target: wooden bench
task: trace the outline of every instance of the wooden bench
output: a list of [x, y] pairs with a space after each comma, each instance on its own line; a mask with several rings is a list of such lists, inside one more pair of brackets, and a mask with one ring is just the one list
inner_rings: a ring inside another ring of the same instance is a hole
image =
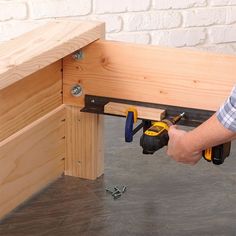
[[[21, 203], [63, 174], [94, 180], [103, 174], [103, 121], [101, 101], [118, 102], [146, 105], [157, 104], [157, 108], [173, 111], [180, 109], [187, 109], [190, 118], [191, 111], [209, 115], [216, 110], [226, 98], [235, 82], [236, 57], [182, 49], [175, 49], [152, 46], [138, 45], [104, 40], [105, 30], [104, 24], [99, 22], [79, 21], [54, 21], [21, 36], [0, 45], [0, 219]], [[81, 95], [75, 97], [72, 92], [77, 85], [82, 91]], [[95, 113], [85, 113], [80, 110], [85, 107], [89, 111], [88, 104], [94, 104], [90, 111]]]

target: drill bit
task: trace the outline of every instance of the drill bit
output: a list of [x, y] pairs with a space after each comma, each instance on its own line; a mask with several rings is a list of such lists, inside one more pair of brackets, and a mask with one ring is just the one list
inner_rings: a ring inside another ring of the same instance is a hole
[[184, 117], [185, 113], [184, 111], [183, 113], [182, 113], [179, 115], [173, 118], [171, 122], [174, 124], [175, 124]]

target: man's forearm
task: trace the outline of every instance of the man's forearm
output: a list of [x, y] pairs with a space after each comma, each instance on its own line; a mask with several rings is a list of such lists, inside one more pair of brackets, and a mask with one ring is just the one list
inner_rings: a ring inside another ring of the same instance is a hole
[[215, 113], [213, 116], [201, 125], [193, 130], [187, 133], [185, 139], [186, 137], [186, 145], [193, 151], [201, 151], [206, 149], [207, 148], [221, 144], [234, 139], [236, 136], [235, 132], [232, 131], [224, 127], [219, 121]]
[[236, 138], [236, 85], [233, 89], [231, 94], [227, 100], [215, 114], [205, 122], [198, 127], [189, 132], [178, 130], [175, 126], [171, 126], [168, 132], [169, 134], [169, 140], [167, 154], [177, 161], [188, 164], [196, 164], [202, 157], [202, 151], [208, 148], [221, 144], [225, 143]]

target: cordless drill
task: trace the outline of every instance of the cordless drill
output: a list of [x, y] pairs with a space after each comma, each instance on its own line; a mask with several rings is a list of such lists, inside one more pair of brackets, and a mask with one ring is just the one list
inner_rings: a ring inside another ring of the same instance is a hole
[[[143, 154], [153, 154], [160, 149], [168, 144], [169, 139], [168, 132], [170, 125], [174, 125], [184, 117], [185, 113], [183, 113], [179, 115], [170, 120], [166, 119], [162, 120], [163, 121], [152, 122], [152, 123], [151, 127], [146, 130], [143, 134], [140, 140], [140, 146], [142, 146], [143, 150]], [[225, 159], [230, 155], [231, 142], [230, 142], [223, 144], [209, 148], [203, 151], [202, 155], [206, 161], [212, 162], [217, 165], [223, 164]]]
[[169, 128], [171, 125], [175, 125], [177, 122], [181, 120], [185, 113], [183, 113], [179, 115], [170, 120], [166, 119], [162, 120], [163, 121], [152, 122], [152, 123], [151, 127], [146, 130], [141, 137], [140, 142], [140, 146], [142, 146], [143, 150], [143, 154], [152, 154], [163, 147], [167, 145], [169, 140], [168, 132]]

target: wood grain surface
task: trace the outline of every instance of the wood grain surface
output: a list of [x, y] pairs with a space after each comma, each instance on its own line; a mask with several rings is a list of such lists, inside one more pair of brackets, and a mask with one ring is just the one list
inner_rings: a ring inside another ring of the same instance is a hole
[[103, 174], [104, 169], [103, 164], [104, 166], [103, 139], [103, 117], [97, 114], [83, 113], [79, 112], [81, 108], [73, 106], [66, 106], [67, 115], [66, 130], [66, 152], [65, 173], [66, 175], [89, 179], [95, 179]]
[[191, 50], [168, 48], [146, 45], [140, 45], [110, 41], [104, 41], [100, 40], [91, 44], [84, 48], [84, 59], [79, 61], [73, 61], [70, 56], [66, 57], [64, 61], [64, 103], [83, 106], [83, 97], [78, 98], [71, 96], [70, 89], [73, 84], [80, 84], [83, 88], [83, 94], [103, 96], [145, 102], [208, 110], [217, 110], [227, 97], [236, 81], [235, 77], [236, 71], [236, 56], [216, 54]]
[[117, 115], [126, 116], [127, 116], [127, 112], [129, 108], [135, 108], [137, 111], [137, 117], [141, 119], [145, 119], [154, 120], [158, 121], [163, 119], [165, 115], [165, 110], [158, 109], [139, 106], [135, 106], [127, 104], [118, 103], [112, 102], [110, 102], [104, 106], [104, 113]]
[[47, 115], [31, 124], [0, 143], [0, 218], [2, 217], [36, 192], [61, 175], [64, 171], [65, 147], [65, 112], [63, 104], [62, 106], [47, 114]]
[[39, 118], [45, 115], [62, 104], [62, 62], [61, 60], [54, 63], [39, 71], [32, 74], [4, 89], [0, 90], [0, 141], [1, 141], [33, 122]]
[[[80, 115], [83, 122], [79, 125], [80, 129], [73, 131], [66, 131], [67, 126], [74, 128], [73, 124], [66, 126], [66, 112], [63, 105], [62, 92], [62, 58], [74, 52], [96, 40], [104, 37], [104, 23], [88, 21], [53, 21], [24, 35], [0, 45], [0, 218], [62, 174], [65, 169], [65, 147], [70, 150], [79, 144], [77, 149], [83, 151], [81, 172], [81, 176], [94, 179], [103, 173], [102, 151], [99, 139], [101, 138], [102, 130], [99, 117], [95, 115]], [[65, 143], [66, 135], [71, 133], [71, 144]], [[81, 142], [76, 142], [78, 137]], [[72, 164], [77, 166], [77, 161]]]
[[101, 37], [104, 31], [104, 23], [89, 21], [68, 21], [58, 20], [46, 24], [37, 28], [32, 31], [10, 41], [0, 44], [0, 90], [43, 68], [85, 46]]

